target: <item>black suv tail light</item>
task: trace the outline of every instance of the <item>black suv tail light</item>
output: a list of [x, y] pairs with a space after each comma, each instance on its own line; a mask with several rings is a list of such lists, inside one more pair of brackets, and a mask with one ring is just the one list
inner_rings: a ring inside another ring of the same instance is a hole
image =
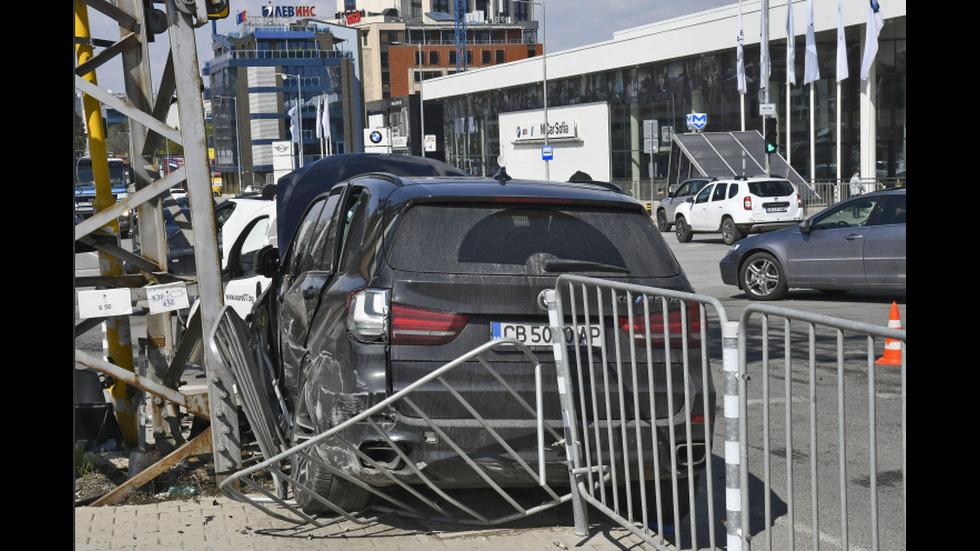
[[456, 338], [469, 321], [469, 316], [455, 313], [421, 308], [394, 303], [391, 307], [391, 343], [398, 345], [438, 345], [450, 342]]
[[[665, 335], [664, 316], [658, 304], [655, 309], [653, 306], [647, 320], [643, 314], [633, 316], [633, 319], [623, 316], [618, 321], [621, 329], [628, 337], [632, 326], [634, 344], [645, 346], [649, 327], [651, 346], [660, 347], [665, 346]], [[698, 302], [687, 302], [687, 336], [688, 346], [696, 346], [700, 343], [701, 325], [700, 310]], [[666, 327], [669, 331], [671, 346], [680, 348], [682, 344], [683, 330], [682, 311], [672, 305], [668, 310]]]

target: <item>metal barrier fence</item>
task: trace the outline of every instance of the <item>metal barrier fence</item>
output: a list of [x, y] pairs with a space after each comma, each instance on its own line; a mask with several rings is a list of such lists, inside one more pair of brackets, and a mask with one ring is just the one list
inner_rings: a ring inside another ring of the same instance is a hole
[[[699, 535], [715, 548], [714, 468], [711, 459], [716, 393], [710, 370], [708, 344], [708, 307], [724, 320], [724, 309], [716, 299], [687, 293], [564, 275], [547, 297], [552, 334], [561, 331], [566, 323], [578, 333], [606, 335], [601, 344], [588, 340], [567, 350], [563, 342], [553, 345], [555, 360], [567, 388], [562, 394], [562, 407], [569, 426], [569, 461], [577, 483], [573, 488], [573, 501], [584, 511], [587, 504], [657, 549], [686, 544], [699, 549], [697, 530], [685, 530], [683, 520], [696, 527], [699, 515], [706, 519], [707, 533]], [[587, 526], [584, 516], [576, 516], [576, 532], [582, 534]], [[706, 501], [694, 499], [704, 480]], [[733, 369], [735, 355], [727, 355]]]
[[[220, 488], [231, 497], [251, 503], [279, 519], [322, 525], [344, 520], [364, 522], [363, 512], [375, 510], [466, 525], [499, 525], [571, 502], [576, 535], [588, 535], [588, 511], [598, 512], [656, 549], [717, 549], [716, 534], [724, 531], [728, 550], [835, 547], [847, 549], [905, 548], [906, 478], [906, 332], [764, 305], [747, 306], [738, 322], [731, 321], [718, 299], [564, 274], [545, 296], [550, 330], [553, 358], [542, 363], [522, 342], [512, 339], [493, 341], [450, 363], [335, 428], [288, 449], [280, 431], [256, 430], [265, 460], [226, 479]], [[500, 506], [492, 507], [484, 494], [471, 501], [425, 476], [425, 465], [415, 466], [390, 438], [378, 415], [390, 423], [397, 402], [414, 409], [433, 435], [480, 477]], [[488, 432], [499, 457], [517, 467], [537, 489], [530, 501], [520, 491], [497, 484], [484, 463], [453, 443], [452, 433], [411, 401], [416, 389], [439, 383], [473, 416], [463, 429]], [[210, 340], [238, 378], [240, 398], [250, 423], [280, 423], [287, 417], [273, 388], [241, 381], [267, 376], [259, 354], [241, 353], [255, 345], [240, 338], [241, 321], [227, 308]], [[536, 432], [536, 443], [514, 447], [452, 387], [450, 373], [462, 366], [490, 371]], [[296, 465], [311, 465], [375, 495], [374, 504], [364, 511], [348, 510], [319, 496], [296, 476]], [[534, 405], [528, 402], [484, 358], [499, 346], [519, 350], [535, 373]], [[412, 483], [344, 441], [345, 430], [371, 430], [401, 456], [402, 470], [411, 469]], [[377, 475], [370, 486], [321, 458], [322, 445], [354, 455]], [[544, 386], [543, 380], [555, 381], [562, 412], [561, 422], [544, 420], [542, 395], [557, 390]], [[331, 518], [315, 517], [296, 504], [297, 493], [320, 503]], [[724, 411], [724, 421], [715, 425], [715, 411]], [[886, 355], [875, 358], [884, 338]], [[242, 483], [254, 491], [248, 495], [238, 489]]]
[[[565, 438], [543, 417], [544, 367], [524, 344], [512, 339], [494, 340], [447, 364], [333, 428], [287, 449], [283, 432], [273, 427], [253, 430], [265, 460], [228, 476], [219, 486], [223, 492], [233, 498], [251, 504], [277, 518], [293, 523], [322, 526], [345, 520], [361, 524], [367, 522], [363, 509], [329, 501], [298, 475], [304, 469], [318, 470], [374, 497], [370, 510], [464, 525], [499, 525], [556, 507], [569, 501], [569, 476], [548, 479], [546, 464], [562, 464], [564, 455], [554, 451]], [[266, 367], [243, 331], [244, 324], [232, 309], [225, 307], [209, 340], [217, 358], [235, 375], [241, 405], [251, 425], [279, 425], [285, 412], [263, 373]], [[386, 430], [399, 415], [395, 405], [399, 402], [417, 413], [416, 422], [426, 425], [432, 443], [448, 450], [483, 481], [486, 492], [471, 496], [470, 502], [445, 490], [440, 482], [427, 475], [424, 465], [416, 465], [402, 450]], [[530, 432], [536, 434], [533, 445], [518, 448], [503, 437], [485, 414], [467, 403], [450, 381], [452, 372], [458, 368], [487, 370], [507, 392], [512, 402], [504, 409], [517, 419], [525, 419]], [[519, 351], [534, 368], [536, 384], [534, 405], [529, 402], [483, 358], [487, 353], [500, 348]], [[412, 401], [414, 393], [431, 384], [441, 384], [472, 415], [470, 419], [453, 419], [449, 424], [430, 417]], [[372, 431], [399, 456], [399, 473], [344, 440], [349, 429]], [[370, 485], [323, 459], [325, 448], [331, 453], [352, 454], [372, 475], [375, 483]], [[502, 487], [492, 474], [503, 462], [522, 472], [534, 492]], [[486, 447], [475, 453], [465, 450], [453, 440], [460, 428], [485, 431], [489, 438]], [[501, 452], [488, 463], [486, 456], [493, 442]], [[309, 512], [311, 504], [324, 514], [333, 514], [328, 519]], [[298, 505], [297, 496], [304, 499], [303, 506]]]
[[765, 549], [817, 548], [823, 546], [845, 549], [905, 549], [906, 541], [907, 424], [906, 419], [906, 331], [871, 325], [765, 305], [751, 305], [743, 311], [739, 324], [739, 418], [741, 511], [752, 513], [741, 517], [741, 530], [746, 539]]

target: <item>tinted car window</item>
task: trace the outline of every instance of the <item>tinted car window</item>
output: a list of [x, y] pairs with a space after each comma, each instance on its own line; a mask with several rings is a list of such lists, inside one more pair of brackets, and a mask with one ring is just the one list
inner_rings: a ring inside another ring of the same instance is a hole
[[322, 199], [315, 202], [305, 216], [299, 225], [295, 239], [290, 247], [287, 274], [294, 275], [300, 273], [306, 261], [311, 242], [315, 234], [313, 230], [323, 210], [325, 199]]
[[334, 265], [337, 230], [337, 219], [335, 212], [342, 196], [342, 188], [328, 195], [322, 212], [317, 220], [315, 232], [316, 236], [311, 249], [310, 260], [314, 265], [313, 269], [329, 272], [333, 271]]
[[878, 206], [878, 211], [872, 217], [870, 224], [875, 225], [906, 224], [906, 194], [883, 197]]
[[711, 194], [712, 187], [706, 187], [700, 191], [696, 197], [695, 202], [698, 203], [703, 203], [707, 202]]
[[781, 197], [794, 193], [795, 189], [789, 181], [783, 180], [768, 180], [764, 181], [748, 182], [749, 192], [760, 197]]
[[597, 263], [614, 272], [627, 270], [634, 276], [658, 277], [675, 275], [680, 271], [666, 248], [650, 246], [661, 239], [647, 216], [619, 211], [567, 209], [419, 205], [403, 214], [389, 259], [392, 268], [407, 271], [469, 274], [540, 275], [565, 271], [590, 271], [585, 263]]
[[712, 201], [718, 201], [725, 200], [726, 196], [727, 184], [719, 184], [715, 186], [714, 191], [712, 195]]

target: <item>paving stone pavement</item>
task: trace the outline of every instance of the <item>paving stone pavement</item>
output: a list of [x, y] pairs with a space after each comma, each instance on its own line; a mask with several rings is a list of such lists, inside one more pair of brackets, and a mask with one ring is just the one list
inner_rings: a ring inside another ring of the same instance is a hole
[[307, 525], [299, 526], [273, 517], [253, 506], [223, 497], [135, 506], [79, 507], [74, 509], [75, 550], [80, 551], [153, 551], [162, 550], [229, 551], [267, 550], [284, 551], [319, 549], [352, 551], [369, 550], [400, 551], [477, 550], [508, 551], [552, 551], [561, 549], [592, 551], [643, 549], [640, 540], [620, 528], [605, 524], [592, 524], [589, 536], [576, 536], [573, 525], [556, 523], [556, 515], [546, 516], [512, 527], [476, 528], [441, 525], [390, 515], [368, 519], [362, 524], [346, 521], [321, 527]]

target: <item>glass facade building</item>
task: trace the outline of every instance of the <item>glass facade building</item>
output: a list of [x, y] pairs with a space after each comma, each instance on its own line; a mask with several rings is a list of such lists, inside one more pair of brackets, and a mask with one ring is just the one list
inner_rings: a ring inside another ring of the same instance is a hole
[[[339, 42], [329, 27], [306, 22], [276, 24], [268, 18], [257, 18], [243, 26], [242, 32], [214, 38], [215, 55], [209, 66], [214, 156], [214, 170], [221, 173], [226, 193], [235, 193], [250, 188], [260, 188], [274, 181], [273, 145], [285, 141], [294, 141], [294, 166], [298, 167], [328, 154], [356, 150], [359, 146], [362, 110], [354, 54], [334, 47]], [[294, 119], [290, 112], [298, 113]]]
[[[906, 17], [889, 18], [879, 37], [872, 96], [873, 116], [862, 115], [862, 87], [867, 85], [860, 78], [865, 28], [864, 24], [846, 26], [846, 55], [851, 77], [836, 83], [837, 29], [816, 32], [821, 79], [803, 85], [805, 38], [799, 34], [795, 41], [796, 85], [787, 86], [787, 38], [771, 36], [769, 44], [770, 63], [769, 102], [775, 106], [779, 130], [779, 153], [808, 181], [825, 181], [837, 178], [837, 150], [840, 143], [841, 175], [846, 180], [861, 161], [861, 121], [874, 121], [874, 174], [863, 174], [864, 178], [905, 179], [906, 145]], [[705, 113], [709, 132], [741, 131], [744, 117], [745, 130], [764, 129], [760, 108], [760, 44], [744, 46], [747, 88], [744, 100], [738, 89], [735, 40], [731, 47], [579, 74], [559, 74], [547, 80], [547, 105], [548, 109], [600, 102], [609, 106], [609, 131], [610, 179], [628, 191], [638, 182], [667, 177], [669, 140], [661, 140], [659, 151], [652, 154], [643, 147], [643, 120], [658, 120], [660, 128], [671, 127], [677, 132], [685, 132], [688, 113]], [[443, 104], [447, 162], [476, 174], [493, 175], [501, 151], [499, 117], [503, 113], [540, 110], [545, 106], [541, 79], [514, 86], [488, 87], [462, 93], [438, 91], [438, 85], [427, 85], [427, 99], [439, 95]], [[813, 136], [815, 164], [811, 162], [811, 130]], [[588, 48], [573, 55], [589, 56]], [[506, 80], [483, 77], [483, 81]]]

